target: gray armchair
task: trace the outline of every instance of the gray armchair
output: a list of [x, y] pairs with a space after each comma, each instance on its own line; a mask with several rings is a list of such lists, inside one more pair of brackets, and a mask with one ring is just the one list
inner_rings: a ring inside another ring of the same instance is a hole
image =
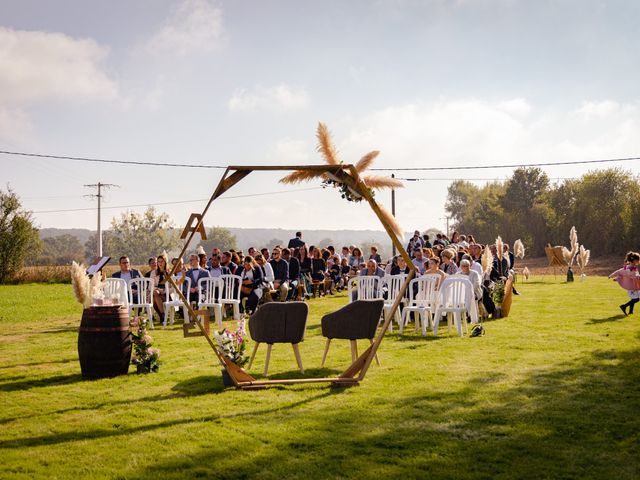
[[298, 345], [304, 339], [308, 310], [307, 304], [303, 302], [273, 302], [262, 305], [249, 319], [249, 330], [251, 337], [255, 344], [248, 367], [250, 370], [260, 343], [268, 343], [264, 372], [264, 376], [267, 376], [271, 350], [274, 343], [291, 343], [300, 372], [304, 373]]
[[[323, 368], [329, 350], [330, 344], [332, 339], [345, 339], [350, 340], [351, 344], [352, 361], [356, 360], [358, 356], [356, 339], [368, 339], [372, 344], [384, 305], [384, 299], [377, 299], [375, 300], [358, 300], [348, 304], [344, 307], [337, 311], [326, 315], [321, 319], [322, 329], [322, 333], [327, 339], [322, 362]], [[380, 365], [377, 355], [376, 362]]]

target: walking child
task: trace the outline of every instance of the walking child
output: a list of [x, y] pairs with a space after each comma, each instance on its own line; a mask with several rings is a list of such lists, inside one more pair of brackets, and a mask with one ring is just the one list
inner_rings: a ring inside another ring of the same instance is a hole
[[640, 274], [638, 268], [640, 261], [640, 254], [631, 251], [626, 254], [623, 267], [610, 274], [608, 278], [613, 278], [623, 289], [627, 290], [630, 300], [626, 303], [619, 306], [625, 316], [634, 313], [634, 305], [640, 301]]

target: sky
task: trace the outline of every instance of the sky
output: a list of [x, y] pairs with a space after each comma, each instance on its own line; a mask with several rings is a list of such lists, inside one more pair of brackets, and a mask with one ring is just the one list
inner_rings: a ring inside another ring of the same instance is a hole
[[[342, 162], [353, 163], [370, 150], [382, 151], [372, 168], [469, 167], [462, 170], [377, 172], [415, 179], [396, 191], [396, 217], [405, 230], [444, 228], [447, 186], [456, 178], [478, 183], [509, 177], [514, 168], [478, 169], [471, 167], [640, 157], [640, 38], [637, 34], [640, 2], [577, 0], [493, 0], [279, 1], [149, 0], [127, 1], [59, 0], [55, 2], [0, 0], [0, 150], [5, 151], [141, 162], [182, 163], [212, 166], [322, 164], [315, 136], [318, 121], [329, 125]], [[143, 212], [149, 204], [169, 214], [176, 226], [182, 227], [192, 212], [201, 212], [224, 170], [106, 164], [0, 154], [0, 189], [15, 191], [40, 228], [95, 228], [97, 218], [94, 183], [118, 185], [104, 191], [102, 221], [105, 226], [126, 211]], [[282, 174], [254, 172], [214, 203], [204, 222], [206, 226], [306, 229], [382, 229], [369, 207], [342, 201], [337, 191], [320, 188], [318, 182], [289, 186], [277, 183]], [[640, 161], [542, 167], [554, 182], [596, 169], [620, 167], [637, 174]], [[375, 198], [390, 209], [390, 192], [380, 190]]]

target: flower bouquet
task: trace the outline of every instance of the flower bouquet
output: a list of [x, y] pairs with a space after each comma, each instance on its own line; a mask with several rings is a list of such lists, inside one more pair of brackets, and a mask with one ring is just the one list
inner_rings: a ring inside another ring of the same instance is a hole
[[243, 317], [238, 323], [237, 329], [234, 333], [228, 329], [224, 329], [214, 332], [214, 340], [218, 349], [223, 356], [240, 367], [242, 367], [248, 362], [249, 358], [245, 353], [247, 343], [245, 325], [246, 321]]
[[138, 328], [137, 333], [132, 332], [134, 352], [132, 359], [132, 364], [137, 365], [137, 372], [141, 373], [158, 372], [160, 364], [160, 350], [157, 348], [151, 348], [153, 344], [153, 338], [146, 333], [146, 328], [147, 320], [141, 317], [135, 317], [131, 322], [131, 328]]

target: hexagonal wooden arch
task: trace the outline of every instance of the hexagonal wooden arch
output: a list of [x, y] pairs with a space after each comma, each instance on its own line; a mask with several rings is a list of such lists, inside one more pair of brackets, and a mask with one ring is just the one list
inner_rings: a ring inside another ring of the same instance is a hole
[[[198, 311], [193, 309], [172, 278], [176, 271], [177, 265], [173, 267], [168, 280], [181, 298], [200, 331], [215, 353], [220, 363], [227, 371], [236, 387], [242, 389], [255, 389], [273, 385], [312, 383], [328, 383], [334, 386], [344, 387], [357, 385], [363, 380], [370, 365], [373, 360], [394, 315], [408, 287], [409, 283], [416, 273], [415, 267], [401, 242], [393, 232], [380, 208], [353, 164], [332, 165], [257, 166], [228, 166], [220, 181], [201, 214], [192, 214], [184, 232], [187, 238], [179, 257], [183, 256], [195, 233], [203, 229], [203, 220], [213, 201], [254, 171], [287, 171], [291, 170], [320, 172], [347, 186], [353, 194], [361, 197], [367, 201], [385, 229], [393, 243], [411, 269], [390, 311], [388, 311], [383, 325], [372, 344], [343, 372], [338, 377], [320, 378], [299, 378], [271, 380], [259, 380], [254, 378], [219, 352], [202, 322], [198, 318]], [[194, 219], [198, 219], [197, 225], [192, 225]]]

